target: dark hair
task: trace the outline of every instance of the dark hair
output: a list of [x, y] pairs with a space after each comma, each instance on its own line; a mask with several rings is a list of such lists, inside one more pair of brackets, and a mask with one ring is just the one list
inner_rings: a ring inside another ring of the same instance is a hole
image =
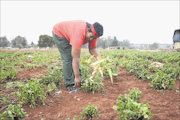
[[97, 22], [94, 23], [94, 28], [96, 32], [99, 37], [103, 35], [103, 26]]

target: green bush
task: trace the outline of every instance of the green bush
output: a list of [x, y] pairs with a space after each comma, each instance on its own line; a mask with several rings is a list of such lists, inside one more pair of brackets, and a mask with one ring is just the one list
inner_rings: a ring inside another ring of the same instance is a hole
[[40, 83], [46, 84], [47, 85], [53, 82], [54, 83], [57, 85], [62, 83], [63, 76], [62, 67], [54, 67], [56, 68], [53, 67], [51, 68], [52, 72], [45, 77], [40, 80]]
[[21, 105], [9, 105], [6, 111], [5, 111], [1, 114], [0, 115], [0, 120], [11, 120], [20, 119], [18, 120], [25, 118], [26, 116], [26, 112], [24, 112], [24, 110]]
[[100, 115], [98, 109], [94, 106], [90, 105], [92, 104], [90, 102], [88, 106], [84, 108], [83, 112], [81, 113], [82, 119], [88, 120], [92, 119], [91, 120], [93, 119], [91, 118], [100, 117]]
[[141, 96], [141, 91], [140, 91], [136, 89], [132, 90], [129, 94], [122, 95], [120, 94], [119, 98], [118, 96], [118, 100], [117, 102], [118, 106], [113, 106], [113, 109], [116, 110], [119, 116], [119, 120], [148, 120], [149, 118], [152, 114], [149, 108], [150, 108], [149, 104], [143, 104], [138, 102]]
[[57, 90], [57, 85], [62, 85], [62, 81], [63, 77], [62, 67], [60, 66], [61, 67], [57, 66], [59, 67], [51, 67], [52, 72], [46, 76], [42, 78], [39, 82], [42, 84], [47, 85], [48, 91], [49, 92], [53, 90]]
[[[3, 67], [1, 68], [0, 66], [1, 71], [0, 72], [0, 82], [4, 82], [6, 80], [11, 80], [15, 78], [18, 74], [15, 68], [13, 67]], [[1, 64], [1, 63], [0, 62], [0, 64]]]
[[151, 87], [157, 89], [173, 89], [173, 88], [175, 84], [174, 78], [173, 80], [171, 76], [171, 75], [164, 73], [160, 70], [155, 74], [154, 73], [153, 78], [150, 84]]
[[36, 80], [32, 80], [28, 81], [28, 83], [27, 84], [21, 83], [19, 84], [21, 84], [17, 94], [18, 98], [18, 100], [23, 102], [27, 104], [32, 108], [38, 103], [36, 102], [42, 102], [44, 105], [44, 100], [46, 99], [44, 89], [45, 91], [45, 86], [39, 83], [39, 81], [35, 79]]
[[171, 78], [175, 78], [174, 79], [180, 75], [180, 67], [178, 65], [174, 66], [173, 65], [169, 63], [170, 64], [165, 64], [163, 67], [162, 72], [167, 74], [171, 76]]
[[139, 89], [134, 89], [132, 90], [131, 90], [128, 96], [134, 101], [139, 102], [140, 97], [141, 99], [142, 93]]
[[82, 90], [86, 92], [90, 92], [94, 93], [100, 91], [104, 88], [104, 85], [102, 81], [103, 79], [104, 78], [100, 77], [100, 73], [97, 72], [93, 77], [90, 77], [83, 81], [81, 88]]

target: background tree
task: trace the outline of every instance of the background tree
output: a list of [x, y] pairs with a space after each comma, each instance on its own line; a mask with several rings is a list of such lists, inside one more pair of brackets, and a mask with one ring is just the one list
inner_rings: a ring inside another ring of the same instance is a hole
[[125, 39], [125, 40], [119, 42], [120, 46], [125, 47], [130, 47], [130, 43], [129, 40]]
[[113, 39], [112, 40], [111, 36], [108, 36], [106, 40], [105, 39], [106, 47], [106, 48], [111, 47], [112, 47], [112, 43]]
[[98, 38], [97, 41], [97, 46], [96, 47], [98, 48], [102, 48], [103, 43], [103, 41], [104, 43], [103, 38]]
[[0, 37], [0, 47], [7, 47], [11, 44], [10, 43], [7, 39], [5, 35], [4, 37]]
[[18, 44], [16, 47], [20, 49], [22, 49], [23, 48], [22, 44]]
[[31, 42], [31, 45], [34, 46], [34, 44], [35, 43]]
[[13, 47], [17, 47], [21, 46], [21, 48], [26, 46], [27, 45], [27, 41], [25, 37], [17, 36], [16, 38], [11, 41], [11, 43]]
[[112, 47], [118, 46], [118, 41], [115, 35], [114, 38], [112, 42]]
[[152, 43], [154, 44], [150, 44], [149, 47], [150, 49], [155, 50], [153, 49], [158, 49], [159, 48], [159, 44], [157, 43]]
[[104, 37], [102, 44], [102, 48], [105, 49], [106, 47], [106, 42], [104, 42], [108, 40], [105, 38]]
[[52, 47], [54, 44], [53, 37], [46, 35], [41, 35], [39, 36], [38, 45], [40, 47]]
[[102, 43], [102, 48], [105, 49], [107, 48], [107, 41], [106, 43], [107, 39], [106, 38], [102, 38], [103, 42]]

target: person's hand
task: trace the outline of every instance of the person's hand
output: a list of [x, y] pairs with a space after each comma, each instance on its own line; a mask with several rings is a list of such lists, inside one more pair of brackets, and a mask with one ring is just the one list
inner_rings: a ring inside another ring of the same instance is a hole
[[97, 57], [97, 60], [100, 60], [102, 55], [103, 54], [99, 54]]
[[80, 77], [75, 77], [75, 86], [78, 87], [80, 86], [81, 81]]

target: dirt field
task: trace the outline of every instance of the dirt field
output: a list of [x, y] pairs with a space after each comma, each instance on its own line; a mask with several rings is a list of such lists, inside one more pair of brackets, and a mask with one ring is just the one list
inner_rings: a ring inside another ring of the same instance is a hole
[[[25, 120], [41, 120], [42, 118], [45, 120], [66, 120], [67, 118], [80, 117], [80, 113], [82, 112], [84, 107], [86, 107], [90, 103], [98, 108], [100, 115], [99, 120], [118, 120], [118, 116], [116, 111], [112, 109], [113, 105], [117, 105], [117, 99], [120, 94], [128, 94], [131, 89], [135, 88], [139, 88], [142, 92], [142, 97], [139, 102], [145, 103], [149, 103], [151, 111], [153, 114], [153, 120], [179, 120], [180, 116], [180, 98], [179, 94], [180, 88], [180, 81], [176, 79], [176, 84], [175, 89], [171, 90], [166, 90], [160, 91], [151, 89], [149, 85], [150, 81], [143, 81], [137, 80], [136, 76], [131, 73], [127, 73], [124, 69], [120, 68], [120, 73], [117, 78], [115, 78], [113, 86], [109, 79], [104, 80], [104, 91], [101, 93], [96, 93], [94, 94], [90, 93], [86, 93], [79, 90], [77, 93], [70, 93], [66, 91], [65, 87], [60, 87], [59, 89], [62, 93], [53, 97], [54, 96], [48, 96], [45, 102], [45, 105], [38, 105], [33, 109], [32, 109], [25, 105], [23, 107], [28, 115]], [[28, 70], [19, 73], [18, 78], [28, 79], [31, 78], [37, 78], [39, 74], [44, 75], [48, 72], [44, 68], [38, 69]], [[0, 88], [5, 94], [9, 94], [9, 91], [5, 91], [5, 87], [0, 87]]]

